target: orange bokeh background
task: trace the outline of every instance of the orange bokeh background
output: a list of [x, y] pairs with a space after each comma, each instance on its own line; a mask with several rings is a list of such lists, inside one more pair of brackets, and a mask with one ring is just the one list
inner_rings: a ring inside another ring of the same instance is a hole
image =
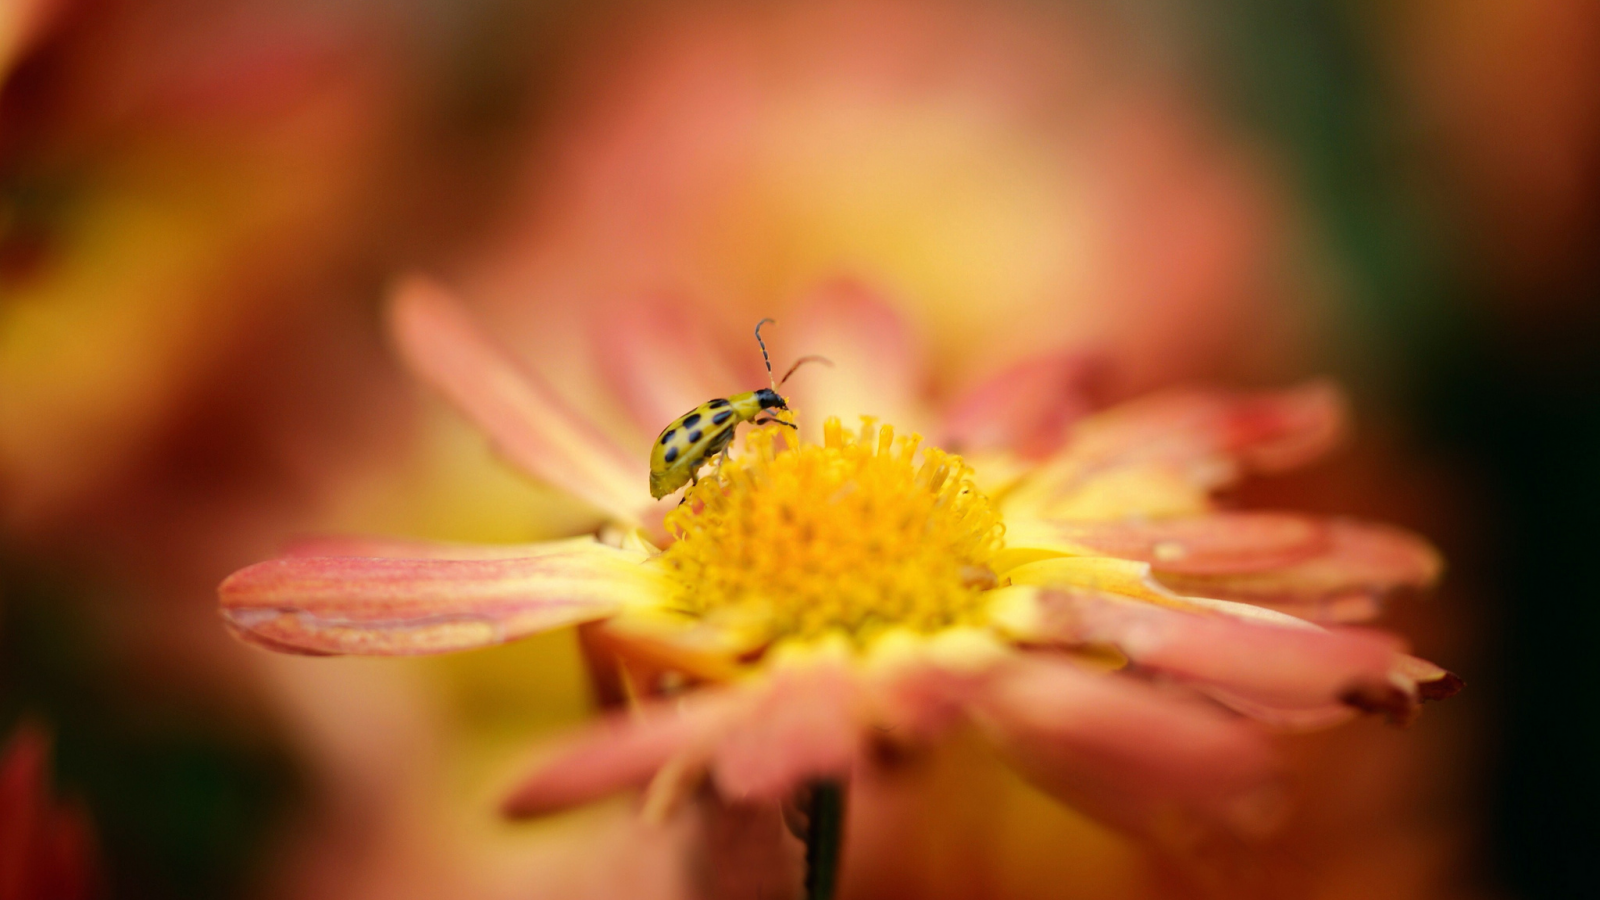
[[[1155, 852], [1050, 802], [970, 746], [958, 745], [865, 792], [847, 897], [1566, 897], [1583, 892], [1600, 746], [1580, 667], [1595, 614], [1571, 557], [1594, 545], [1600, 361], [1600, 9], [1584, 0], [1435, 0], [1392, 7], [1306, 2], [733, 2], [0, 0], [0, 740], [25, 723], [52, 736], [56, 788], [92, 822], [98, 883], [116, 897], [631, 896], [622, 858], [635, 838], [626, 801], [515, 827], [494, 817], [496, 794], [533, 740], [585, 719], [592, 708], [573, 636], [563, 633], [443, 660], [277, 658], [231, 641], [215, 618], [215, 584], [307, 531], [362, 531], [462, 540], [533, 540], [593, 528], [595, 513], [498, 463], [478, 434], [403, 374], [384, 338], [383, 297], [398, 277], [420, 269], [456, 285], [497, 332], [573, 401], [618, 415], [597, 357], [621, 314], [695, 315], [728, 344], [838, 278], [879, 290], [912, 324], [938, 397], [1029, 352], [1069, 346], [1098, 361], [1100, 403], [1189, 379], [1264, 386], [1329, 373], [1351, 388], [1360, 432], [1336, 460], [1250, 488], [1244, 501], [1390, 519], [1434, 537], [1453, 566], [1436, 597], [1397, 603], [1389, 623], [1470, 685], [1405, 732], [1371, 722], [1285, 741], [1296, 810], [1277, 837], [1248, 851]], [[926, 822], [908, 836], [881, 823]]]

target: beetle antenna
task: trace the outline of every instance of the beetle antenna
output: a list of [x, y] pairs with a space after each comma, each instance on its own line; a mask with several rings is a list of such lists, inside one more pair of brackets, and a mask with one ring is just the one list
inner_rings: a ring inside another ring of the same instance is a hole
[[808, 355], [797, 360], [786, 373], [777, 383], [778, 387], [783, 384], [804, 364], [810, 362], [822, 363], [830, 368], [834, 367], [832, 361], [823, 356], [817, 355]]
[[[772, 369], [767, 349], [761, 335], [761, 329], [763, 325], [770, 323], [775, 323], [775, 320], [770, 318], [763, 318], [755, 328], [755, 336], [762, 353], [764, 364], [769, 376], [769, 383], [772, 383]], [[775, 389], [777, 385], [775, 382], [770, 385]]]

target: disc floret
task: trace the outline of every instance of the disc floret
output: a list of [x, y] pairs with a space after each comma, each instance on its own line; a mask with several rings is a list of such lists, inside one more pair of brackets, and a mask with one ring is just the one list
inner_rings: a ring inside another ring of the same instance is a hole
[[845, 431], [836, 417], [826, 420], [822, 444], [793, 444], [774, 427], [749, 433], [745, 450], [691, 490], [665, 523], [676, 539], [661, 558], [682, 589], [673, 606], [690, 616], [762, 620], [769, 639], [813, 640], [839, 633], [859, 644], [892, 627], [927, 632], [983, 621], [986, 589], [995, 583], [991, 561], [1002, 544], [1004, 525], [992, 502], [972, 486], [971, 470], [960, 457], [935, 448], [921, 448], [921, 435], [897, 436], [893, 427], [864, 416], [860, 431]]

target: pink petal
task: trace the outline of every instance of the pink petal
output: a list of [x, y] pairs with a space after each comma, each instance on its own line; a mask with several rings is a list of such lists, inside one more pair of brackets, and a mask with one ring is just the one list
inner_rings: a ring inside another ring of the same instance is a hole
[[1215, 686], [1204, 686], [1201, 692], [1226, 707], [1263, 725], [1282, 732], [1308, 732], [1328, 729], [1358, 717], [1363, 711], [1342, 701], [1306, 706], [1283, 706], [1264, 702], [1252, 697]]
[[1208, 687], [1205, 693], [1236, 711], [1267, 724], [1289, 729], [1303, 730], [1327, 727], [1350, 718], [1357, 711], [1384, 715], [1391, 724], [1407, 726], [1419, 715], [1421, 703], [1449, 698], [1461, 690], [1465, 684], [1458, 676], [1431, 663], [1403, 653], [1394, 653], [1391, 658], [1386, 679], [1366, 679], [1352, 684], [1337, 696], [1337, 703], [1325, 703], [1308, 706], [1284, 706], [1224, 688]]
[[974, 712], [1022, 771], [1047, 790], [1120, 827], [1144, 831], [1158, 824], [1153, 819], [1173, 809], [1186, 809], [1238, 825], [1250, 799], [1270, 783], [1276, 765], [1266, 738], [1243, 722], [1126, 679], [1088, 674], [1066, 663], [1029, 660], [992, 680], [989, 690]]
[[[1260, 600], [1248, 601], [1262, 608], [1277, 611], [1293, 617], [1323, 625], [1351, 625], [1371, 622], [1379, 618], [1384, 612], [1384, 607], [1375, 594], [1353, 593], [1333, 596], [1321, 601], [1309, 602], [1272, 602]], [[1229, 592], [1225, 589], [1216, 591], [1219, 596], [1229, 596]]]
[[1100, 555], [1147, 562], [1158, 571], [1188, 574], [1248, 573], [1283, 568], [1325, 551], [1329, 543], [1327, 528], [1320, 519], [1296, 514], [1261, 512], [1236, 512], [1167, 519], [1106, 521], [1033, 521], [1008, 540], [1008, 549], [1030, 548], [1059, 549], [1071, 555]]
[[655, 703], [625, 714], [618, 714], [560, 741], [548, 757], [518, 783], [502, 803], [502, 814], [515, 818], [539, 816], [595, 801], [618, 791], [646, 784], [669, 759], [705, 747], [711, 735], [723, 729], [730, 707], [727, 697], [714, 695], [676, 706]]
[[619, 716], [573, 739], [522, 783], [504, 805], [509, 815], [535, 815], [582, 803], [624, 788], [644, 784], [672, 757], [709, 767], [720, 795], [732, 801], [780, 801], [811, 779], [847, 775], [858, 752], [861, 728], [854, 680], [844, 665], [811, 664], [776, 671], [746, 685], [706, 690], [675, 706], [655, 702], [627, 717]]
[[1398, 680], [1407, 681], [1416, 685], [1420, 699], [1429, 701], [1446, 699], [1458, 693], [1464, 688], [1465, 682], [1457, 675], [1429, 661], [1402, 653], [1395, 663], [1394, 672]]
[[495, 343], [447, 290], [432, 282], [415, 276], [401, 283], [392, 304], [392, 329], [403, 357], [414, 373], [439, 390], [490, 436], [501, 453], [523, 469], [585, 500], [619, 520], [633, 521], [646, 504], [647, 462], [625, 453], [578, 411], [573, 409], [534, 373], [518, 364], [502, 347]]
[[[766, 386], [764, 377], [748, 375], [751, 365], [736, 371], [704, 324], [704, 315], [685, 304], [650, 297], [607, 310], [600, 333], [600, 363], [607, 382], [628, 409], [642, 433], [651, 439], [671, 421], [709, 399]], [[753, 359], [759, 355], [753, 338], [744, 348]]]
[[895, 671], [876, 678], [871, 686], [873, 691], [874, 725], [881, 728], [873, 737], [894, 744], [913, 745], [938, 739], [966, 720], [968, 706], [982, 694], [988, 670], [958, 671], [942, 666], [931, 660], [919, 660], [916, 664], [899, 666]]
[[1280, 472], [1300, 467], [1324, 455], [1344, 437], [1348, 416], [1347, 402], [1341, 390], [1330, 381], [1314, 381], [1290, 390], [1231, 396], [1218, 417], [1216, 426], [1222, 448], [1242, 461], [1250, 471], [1260, 473]]
[[[1409, 532], [1381, 525], [1333, 519], [1326, 523], [1327, 544], [1318, 554], [1285, 566], [1252, 572], [1205, 572], [1175, 568], [1159, 561], [1155, 565], [1157, 579], [1180, 592], [1285, 607], [1307, 607], [1328, 613], [1313, 618], [1334, 618], [1344, 609], [1344, 620], [1348, 620], [1352, 601], [1380, 598], [1396, 588], [1424, 588], [1434, 583], [1443, 565], [1437, 552], [1425, 540]], [[1361, 611], [1377, 612], [1375, 603], [1362, 606]]]
[[780, 392], [790, 399], [804, 430], [820, 434], [820, 425], [827, 416], [838, 415], [848, 429], [863, 415], [872, 415], [907, 432], [918, 427], [918, 379], [922, 370], [914, 342], [901, 316], [873, 292], [854, 282], [838, 281], [818, 289], [786, 320], [767, 330], [775, 371], [781, 377], [790, 359], [813, 354], [825, 355], [834, 365], [830, 368], [819, 365], [804, 367]]
[[288, 557], [256, 564], [232, 574], [219, 588], [222, 616], [240, 638], [278, 650], [312, 654], [414, 655], [489, 646], [550, 629], [605, 617], [653, 588], [652, 576], [640, 565], [641, 556], [599, 544], [588, 538], [543, 544], [538, 555], [514, 559], [381, 559], [342, 557]]
[[693, 897], [703, 900], [765, 900], [795, 896], [804, 879], [804, 848], [785, 826], [782, 813], [776, 803], [731, 802], [709, 791], [701, 793], [694, 810], [698, 820], [698, 839], [690, 848], [688, 862]]
[[1361, 685], [1386, 684], [1396, 653], [1392, 640], [1364, 633], [1271, 625], [1224, 616], [1191, 613], [1101, 593], [1060, 589], [1039, 593], [1038, 633], [1069, 645], [1109, 644], [1140, 666], [1187, 679], [1217, 685], [1259, 702], [1288, 707], [1336, 704], [1346, 692]]
[[1346, 412], [1342, 394], [1331, 383], [1318, 381], [1283, 391], [1238, 394], [1206, 389], [1182, 389], [1156, 394], [1114, 408], [1081, 422], [1066, 453], [1106, 465], [1130, 457], [1160, 456], [1177, 459], [1188, 459], [1222, 453], [1237, 458], [1253, 471], [1279, 471], [1307, 463], [1332, 447], [1344, 431]]
[[1385, 715], [1392, 724], [1404, 726], [1414, 721], [1423, 702], [1444, 699], [1456, 695], [1465, 685], [1458, 676], [1425, 660], [1398, 653], [1387, 683], [1355, 686], [1340, 698], [1344, 703], [1362, 711]]
[[[1340, 438], [1344, 425], [1344, 403], [1338, 389], [1319, 381], [1292, 390], [1241, 395], [1196, 389], [1169, 391], [1119, 406], [1079, 421], [1066, 448], [1038, 471], [1018, 497], [1048, 516], [1051, 509], [1075, 509], [1074, 499], [1093, 492], [1096, 485], [1131, 470], [1173, 485], [1171, 489], [1208, 492], [1232, 483], [1247, 472], [1274, 472], [1298, 466], [1322, 454]], [[1091, 505], [1097, 519], [1144, 513], [1149, 498], [1135, 497], [1126, 508], [1118, 508], [1116, 495]]]
[[1011, 450], [1026, 458], [1042, 458], [1056, 451], [1064, 441], [1068, 427], [1091, 410], [1092, 385], [1102, 372], [1103, 362], [1099, 356], [1079, 352], [1061, 351], [1024, 360], [967, 390], [950, 405], [941, 428], [939, 446], [961, 453], [988, 450]]
[[776, 672], [760, 690], [749, 697], [734, 727], [719, 742], [713, 754], [714, 778], [721, 794], [732, 799], [782, 800], [806, 782], [817, 778], [843, 776], [849, 773], [860, 743], [855, 684], [844, 666], [813, 665], [800, 669]]

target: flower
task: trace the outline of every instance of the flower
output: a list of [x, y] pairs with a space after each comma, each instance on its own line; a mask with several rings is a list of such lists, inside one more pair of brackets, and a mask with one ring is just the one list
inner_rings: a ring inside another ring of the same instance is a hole
[[0, 898], [20, 900], [45, 897], [75, 900], [99, 895], [100, 881], [93, 833], [86, 814], [77, 804], [58, 804], [50, 794], [49, 741], [36, 726], [25, 723], [14, 731], [0, 757]]
[[[599, 535], [508, 547], [357, 538], [317, 539], [231, 575], [219, 588], [223, 618], [240, 638], [281, 652], [410, 656], [488, 646], [565, 625], [579, 625], [602, 697], [636, 699], [637, 710], [572, 737], [508, 795], [507, 814], [537, 815], [647, 784], [647, 809], [667, 809], [708, 777], [720, 796], [736, 802], [779, 802], [813, 779], [834, 778], [973, 724], [1042, 788], [1128, 830], [1158, 832], [1180, 816], [1240, 827], [1260, 826], [1275, 762], [1256, 720], [1281, 727], [1320, 727], [1369, 710], [1407, 721], [1422, 701], [1455, 693], [1458, 678], [1401, 650], [1393, 636], [1343, 626], [1375, 615], [1388, 591], [1432, 583], [1440, 562], [1422, 539], [1385, 526], [1290, 513], [1222, 510], [1211, 495], [1244, 476], [1296, 467], [1328, 449], [1341, 434], [1343, 405], [1328, 384], [1247, 395], [1192, 389], [1157, 395], [1067, 423], [1057, 412], [1083, 404], [1073, 386], [1038, 373], [1068, 371], [1047, 358], [1010, 368], [951, 403], [937, 448], [866, 416], [851, 430], [829, 415], [816, 442], [772, 426], [747, 431], [743, 451], [708, 470], [677, 507], [648, 503], [644, 463], [499, 347], [442, 287], [414, 278], [398, 291], [392, 326], [406, 362], [487, 430], [510, 461], [590, 502], [611, 520]], [[831, 287], [799, 317], [794, 330], [837, 354], [836, 376], [790, 398], [802, 421], [849, 403], [918, 415], [904, 324], [865, 290]], [[733, 385], [693, 383], [700, 366], [655, 369], [683, 334], [662, 328], [653, 352], [615, 354], [615, 381], [645, 390], [670, 379], [706, 400]], [[1026, 456], [994, 440], [1028, 434]], [[1026, 418], [1053, 423], [1042, 441]]]
[[1232, 132], [1191, 79], [1150, 53], [1151, 35], [1132, 19], [1097, 14], [1083, 3], [813, 0], [754, 4], [680, 2], [631, 8], [626, 27], [597, 27], [573, 46], [559, 86], [544, 94], [521, 172], [504, 186], [509, 226], [472, 249], [464, 278], [475, 304], [491, 307], [518, 351], [556, 357], [575, 315], [635, 294], [681, 290], [715, 312], [714, 321], [743, 323], [745, 310], [793, 321], [787, 302], [822, 280], [846, 273], [866, 276], [915, 321], [942, 383], [963, 383], [1019, 354], [1067, 344], [1101, 349], [1116, 359], [1117, 390], [1135, 391], [1210, 372], [1271, 365], [1301, 341], [1316, 286], [1305, 279], [1293, 200], [1246, 137]]

